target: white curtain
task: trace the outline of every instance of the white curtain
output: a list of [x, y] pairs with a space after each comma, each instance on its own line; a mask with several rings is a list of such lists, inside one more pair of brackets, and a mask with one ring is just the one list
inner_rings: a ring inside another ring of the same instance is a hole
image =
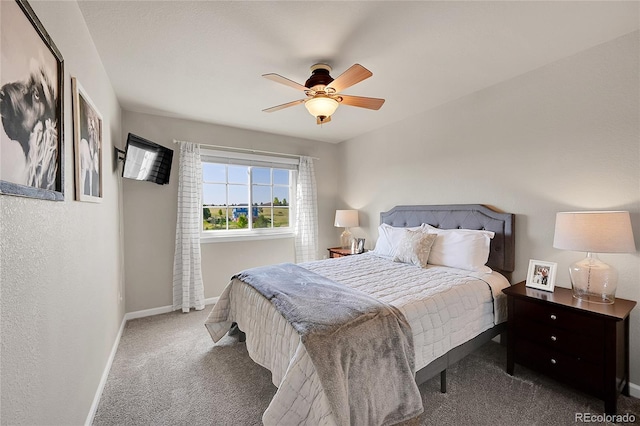
[[204, 309], [204, 293], [201, 269], [200, 230], [202, 225], [200, 210], [202, 206], [201, 196], [202, 192], [202, 169], [199, 145], [187, 142], [179, 142], [180, 148], [177, 218], [173, 276], [173, 310], [182, 309], [183, 312], [189, 312], [190, 308], [198, 310]]
[[300, 160], [297, 184], [297, 212], [295, 226], [295, 254], [297, 263], [317, 260], [318, 244], [318, 234], [317, 201], [315, 176], [313, 164], [313, 159], [309, 157], [301, 157]]

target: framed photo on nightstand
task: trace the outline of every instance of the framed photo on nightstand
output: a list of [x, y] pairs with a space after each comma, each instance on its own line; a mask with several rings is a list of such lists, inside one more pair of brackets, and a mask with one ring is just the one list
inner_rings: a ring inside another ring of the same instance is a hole
[[556, 278], [557, 263], [531, 259], [529, 265], [526, 282], [526, 287], [528, 287], [546, 291], [553, 292]]

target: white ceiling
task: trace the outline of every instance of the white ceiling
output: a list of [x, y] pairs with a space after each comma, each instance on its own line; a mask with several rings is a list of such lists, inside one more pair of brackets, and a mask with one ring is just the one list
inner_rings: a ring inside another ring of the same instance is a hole
[[[639, 28], [639, 4], [635, 2], [430, 2], [262, 1], [256, 2], [234, 1], [79, 1], [79, 5], [122, 107], [127, 110], [170, 116], [336, 143], [365, 133], [498, 83], [633, 31]], [[330, 123], [319, 127], [302, 105], [266, 114], [262, 109], [302, 98], [303, 93], [260, 77], [265, 73], [276, 73], [303, 84], [310, 74], [309, 67], [319, 61], [331, 64], [334, 78], [356, 62], [374, 72], [372, 77], [344, 91], [352, 95], [386, 98], [386, 102], [379, 112], [341, 105]]]

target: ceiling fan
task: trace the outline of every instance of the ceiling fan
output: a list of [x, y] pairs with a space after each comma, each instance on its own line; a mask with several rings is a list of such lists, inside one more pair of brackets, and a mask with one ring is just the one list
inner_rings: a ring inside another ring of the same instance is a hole
[[358, 83], [372, 76], [371, 72], [360, 64], [355, 64], [335, 79], [330, 76], [331, 69], [330, 65], [318, 63], [310, 67], [312, 74], [304, 86], [280, 75], [272, 73], [262, 75], [266, 78], [304, 92], [307, 97], [302, 99], [265, 109], [264, 112], [273, 112], [303, 103], [309, 112], [316, 118], [317, 124], [323, 124], [331, 121], [331, 116], [341, 104], [374, 110], [378, 110], [384, 103], [385, 99], [355, 96], [340, 94], [341, 91]]

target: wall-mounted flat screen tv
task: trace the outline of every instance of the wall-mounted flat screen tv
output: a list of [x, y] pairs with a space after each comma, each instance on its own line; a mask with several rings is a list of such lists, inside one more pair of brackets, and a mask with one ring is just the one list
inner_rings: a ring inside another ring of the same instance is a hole
[[173, 154], [173, 150], [167, 148], [138, 136], [129, 132], [127, 140], [124, 163], [123, 173], [123, 177], [131, 179], [154, 182], [161, 185], [169, 183], [170, 174]]

